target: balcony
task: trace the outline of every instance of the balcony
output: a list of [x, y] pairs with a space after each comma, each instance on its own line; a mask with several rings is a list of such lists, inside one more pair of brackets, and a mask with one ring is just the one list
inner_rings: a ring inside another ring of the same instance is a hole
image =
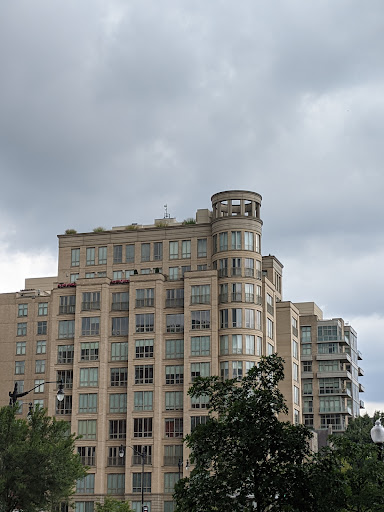
[[195, 295], [191, 297], [191, 304], [210, 304], [211, 301], [210, 296], [209, 294], [203, 294], [199, 295]]
[[84, 465], [89, 466], [95, 466], [96, 464], [96, 456], [94, 455], [92, 456], [80, 456], [81, 463]]
[[223, 268], [218, 270], [218, 276], [221, 277], [228, 277], [228, 268]]
[[364, 376], [364, 370], [360, 367], [358, 367], [358, 376]]
[[241, 267], [232, 267], [231, 270], [231, 276], [240, 276], [241, 278]]
[[325, 371], [320, 371], [316, 373], [317, 378], [340, 378], [345, 379], [352, 380], [352, 376], [350, 372], [346, 370], [329, 370]]
[[360, 383], [359, 384], [359, 391], [360, 393], [365, 392], [365, 390], [364, 386]]
[[341, 414], [347, 414], [352, 416], [352, 409], [349, 407], [345, 407], [347, 406], [343, 407], [342, 407], [338, 410], [336, 410], [332, 407], [323, 407], [319, 409], [320, 414], [330, 413]]
[[231, 294], [231, 301], [234, 302], [242, 302], [242, 294], [240, 293], [236, 293], [236, 292]]
[[254, 277], [254, 269], [252, 268], [245, 268], [244, 271], [244, 276], [247, 277]]
[[361, 350], [360, 352], [358, 349], [357, 353], [358, 357], [358, 360], [362, 360], [363, 359], [362, 356]]
[[350, 390], [346, 388], [320, 388], [319, 391], [319, 395], [341, 395], [345, 396], [352, 397], [352, 394]]
[[339, 360], [345, 362], [351, 363], [351, 359], [350, 355], [345, 352], [339, 351], [341, 352], [327, 353], [317, 353], [316, 356], [316, 360], [320, 361], [329, 360]]
[[365, 405], [363, 400], [360, 400], [359, 403], [361, 409], [365, 409]]

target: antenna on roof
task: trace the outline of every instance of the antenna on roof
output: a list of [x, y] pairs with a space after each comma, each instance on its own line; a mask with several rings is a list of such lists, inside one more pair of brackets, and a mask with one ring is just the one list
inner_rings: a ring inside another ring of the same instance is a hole
[[164, 217], [165, 219], [170, 218], [170, 214], [168, 212], [167, 208], [167, 204], [165, 204], [164, 207], [165, 211], [164, 212]]

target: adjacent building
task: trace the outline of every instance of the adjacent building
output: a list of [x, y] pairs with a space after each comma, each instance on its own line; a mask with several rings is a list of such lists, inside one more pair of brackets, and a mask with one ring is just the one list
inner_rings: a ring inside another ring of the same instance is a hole
[[[104, 231], [59, 235], [58, 277], [26, 280], [25, 289], [17, 293], [0, 295], [0, 336], [2, 348], [0, 400], [3, 405], [17, 381], [19, 391], [37, 388], [25, 399], [48, 408], [48, 413], [68, 421], [68, 428], [82, 436], [76, 445], [84, 463], [91, 467], [88, 476], [77, 485], [76, 512], [92, 512], [94, 503], [107, 494], [130, 500], [135, 511], [141, 510], [141, 492], [144, 488], [145, 502], [151, 512], [173, 512], [172, 494], [175, 482], [187, 472], [188, 451], [181, 441], [194, 427], [206, 420], [207, 401], [191, 399], [186, 393], [196, 377], [213, 375], [241, 379], [263, 356], [277, 352], [285, 358], [285, 379], [281, 386], [290, 411], [283, 419], [296, 423], [304, 422], [315, 429], [332, 427], [339, 432], [345, 427], [349, 418], [359, 414], [358, 377], [362, 372], [357, 363], [356, 333], [340, 319], [324, 321], [320, 310], [312, 303], [294, 304], [282, 298], [283, 266], [275, 256], [262, 256], [261, 195], [246, 191], [227, 191], [213, 195], [211, 209], [198, 210], [194, 219], [179, 222], [167, 216], [148, 226], [131, 224]], [[65, 386], [65, 398], [60, 404], [55, 399], [54, 385], [48, 381], [62, 381]], [[29, 406], [20, 403], [20, 414], [26, 415]]]

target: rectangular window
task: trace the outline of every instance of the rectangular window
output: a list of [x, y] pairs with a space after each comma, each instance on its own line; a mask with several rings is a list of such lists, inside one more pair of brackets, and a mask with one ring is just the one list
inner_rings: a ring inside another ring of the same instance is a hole
[[220, 355], [225, 355], [229, 353], [229, 346], [228, 339], [228, 335], [221, 335], [220, 338]]
[[169, 242], [169, 259], [178, 259], [178, 242], [176, 241], [173, 241]]
[[183, 240], [182, 243], [182, 258], [184, 259], [191, 258], [191, 240]]
[[301, 354], [304, 355], [311, 355], [312, 353], [312, 347], [311, 343], [304, 343], [306, 344], [301, 344]]
[[267, 354], [268, 356], [273, 354], [274, 352], [274, 346], [272, 344], [268, 343], [267, 344]]
[[304, 361], [303, 360], [302, 365], [303, 372], [312, 372], [312, 361]]
[[255, 355], [255, 336], [253, 335], [245, 335], [246, 353], [246, 354], [251, 355]]
[[191, 397], [191, 408], [196, 409], [207, 409], [209, 406], [209, 397], [205, 395], [202, 395], [198, 397], [194, 396]]
[[89, 393], [85, 394], [79, 394], [79, 413], [97, 413], [97, 394], [95, 393]]
[[154, 306], [154, 289], [152, 288], [147, 288], [143, 289], [137, 289], [136, 292], [136, 307], [150, 307]]
[[112, 336], [127, 336], [128, 334], [128, 330], [129, 326], [128, 321], [128, 317], [115, 317], [113, 318], [112, 319]]
[[192, 286], [191, 289], [191, 304], [209, 304], [211, 299], [210, 298], [210, 285], [200, 285], [196, 286]]
[[76, 501], [75, 504], [75, 512], [94, 512], [94, 502], [92, 501]]
[[[151, 477], [152, 473], [147, 472], [142, 475], [143, 474], [141, 473], [132, 473], [132, 491], [133, 493], [137, 493], [142, 492], [142, 484], [143, 486], [143, 492], [146, 493], [151, 493]], [[142, 481], [142, 477], [143, 475], [143, 483]]]
[[120, 271], [113, 271], [113, 280], [118, 280], [123, 278], [123, 271], [119, 270]]
[[173, 494], [174, 492], [175, 485], [179, 480], [180, 478], [178, 473], [164, 473], [164, 493], [169, 493]]
[[119, 293], [112, 293], [112, 311], [128, 311], [129, 307], [129, 296], [128, 292], [121, 292]]
[[98, 263], [99, 265], [108, 263], [107, 262], [107, 247], [103, 246], [98, 248]]
[[26, 336], [27, 334], [27, 324], [26, 322], [22, 322], [17, 324], [17, 336]]
[[293, 317], [292, 318], [292, 331], [293, 335], [297, 337], [298, 335], [298, 322], [297, 318]]
[[165, 355], [166, 359], [183, 358], [184, 356], [184, 340], [182, 339], [172, 339], [170, 340], [166, 340], [165, 353]]
[[154, 242], [154, 248], [153, 246], [154, 254], [154, 261], [161, 261], [163, 258], [163, 246], [162, 242]]
[[176, 288], [178, 289], [167, 289], [166, 292], [166, 307], [183, 307], [184, 305], [184, 289], [180, 288]]
[[152, 437], [152, 418], [134, 418], [134, 437]]
[[219, 251], [227, 251], [228, 249], [228, 233], [226, 232], [221, 232], [223, 233], [219, 233]]
[[170, 366], [166, 366], [165, 369], [166, 384], [183, 384], [184, 380], [184, 366], [182, 365], [174, 365]]
[[28, 315], [28, 304], [19, 304], [18, 307], [18, 317], [27, 317]]
[[[256, 240], [255, 248], [256, 252], [260, 254], [261, 252], [261, 238], [260, 234], [255, 234], [255, 242]], [[280, 291], [280, 286], [279, 289]]]
[[74, 314], [75, 312], [76, 300], [76, 296], [74, 295], [68, 295], [64, 296], [60, 296], [59, 314]]
[[125, 473], [120, 473], [122, 474], [116, 473], [118, 474], [108, 474], [107, 477], [107, 493], [109, 494], [116, 495], [123, 495], [125, 491]]
[[98, 385], [98, 368], [81, 368], [80, 371], [80, 381], [79, 386], [82, 387], [97, 387]]
[[89, 420], [90, 419], [86, 420], [78, 420], [78, 435], [82, 436], [83, 439], [96, 439], [96, 421], [95, 419]]
[[255, 310], [251, 309], [245, 309], [245, 328], [255, 329]]
[[224, 310], [220, 310], [220, 327], [223, 328], [228, 328], [228, 309], [222, 309]]
[[141, 246], [141, 260], [142, 262], [146, 262], [150, 261], [150, 243], [142, 243]]
[[165, 410], [183, 410], [183, 392], [179, 391], [171, 391], [165, 393]]
[[238, 308], [234, 308], [232, 309], [231, 310], [231, 326], [229, 327], [236, 328], [241, 328], [242, 326], [242, 310]]
[[199, 311], [192, 311], [191, 314], [191, 328], [192, 330], [199, 329], [210, 329], [210, 310], [203, 310]]
[[57, 381], [59, 382], [61, 381], [66, 389], [72, 389], [73, 385], [73, 370], [58, 370], [57, 373]]
[[172, 465], [177, 466], [179, 461], [179, 460], [183, 461], [183, 446], [181, 445], [176, 445], [172, 444], [174, 445], [165, 445], [164, 448], [164, 465], [169, 466], [167, 465]]
[[191, 431], [193, 431], [198, 425], [207, 423], [208, 416], [191, 416]]
[[34, 384], [35, 388], [34, 393], [43, 393], [44, 391], [44, 385], [45, 381], [42, 379], [35, 379]]
[[84, 336], [92, 336], [99, 335], [100, 327], [100, 317], [83, 317], [82, 320], [82, 330], [81, 334]]
[[111, 361], [127, 361], [128, 359], [128, 343], [126, 342], [114, 342], [116, 343], [111, 343]]
[[135, 392], [134, 393], [134, 410], [137, 411], [149, 410], [153, 410], [153, 391], [137, 391]]
[[252, 303], [256, 302], [255, 301], [254, 292], [254, 285], [250, 283], [246, 283], [244, 284], [245, 296], [245, 302]]
[[208, 362], [205, 362], [201, 363], [191, 363], [191, 382], [195, 382], [193, 381], [198, 377], [209, 377], [210, 375], [210, 363]]
[[82, 311], [100, 310], [100, 292], [84, 292], [82, 295]]
[[227, 380], [229, 377], [229, 365], [228, 361], [225, 361], [220, 363], [220, 373], [222, 380]]
[[16, 345], [16, 355], [25, 355], [26, 353], [26, 342], [17, 342]]
[[297, 359], [298, 359], [298, 343], [294, 340], [292, 340], [292, 356]]
[[245, 250], [252, 251], [254, 250], [254, 236], [252, 232], [249, 232], [245, 231], [244, 234], [244, 246]]
[[241, 232], [239, 231], [232, 231], [231, 234], [231, 249], [234, 250], [241, 250]]
[[37, 324], [37, 335], [46, 335], [47, 333], [47, 321], [38, 321]]
[[210, 355], [210, 336], [198, 336], [196, 337], [192, 337], [191, 340], [191, 356], [206, 356]]
[[127, 394], [125, 393], [114, 393], [109, 395], [109, 412], [112, 413], [123, 413], [127, 412]]
[[179, 278], [179, 267], [169, 267], [169, 280], [171, 281], [180, 279]]
[[242, 362], [243, 361], [232, 361], [232, 378], [235, 379], [241, 379], [243, 375]]
[[293, 364], [293, 379], [296, 381], [298, 381], [298, 364], [294, 363]]
[[296, 386], [293, 387], [294, 391], [294, 404], [299, 405], [300, 405], [299, 394], [299, 388]]
[[234, 276], [241, 276], [241, 258], [232, 258], [232, 264], [231, 275]]
[[125, 366], [121, 368], [111, 368], [110, 371], [110, 384], [112, 387], [115, 386], [127, 387], [128, 370]]
[[[108, 448], [108, 453], [107, 466], [125, 466], [125, 454], [121, 457], [119, 451], [120, 453], [120, 448], [116, 446], [113, 446]], [[110, 476], [112, 475], [107, 475]]]
[[114, 264], [118, 263], [122, 263], [122, 245], [115, 245], [113, 248], [113, 262]]
[[245, 361], [245, 373], [247, 374], [251, 368], [253, 368], [255, 366], [255, 362], [253, 361]]
[[76, 488], [76, 492], [79, 493], [90, 494], [94, 493], [95, 474], [87, 474], [84, 478], [77, 480]]
[[301, 338], [301, 343], [311, 343], [311, 327], [309, 326], [302, 326], [301, 328], [300, 326]]
[[76, 248], [71, 250], [71, 265], [72, 267], [79, 266], [80, 264], [80, 248]]
[[183, 436], [183, 418], [168, 418], [166, 419], [165, 420], [165, 437], [170, 438], [182, 438]]
[[166, 317], [166, 332], [169, 333], [184, 332], [184, 314], [167, 314]]
[[85, 343], [81, 343], [81, 353], [80, 357], [81, 361], [97, 361], [99, 358], [99, 343], [97, 342], [87, 342]]
[[46, 352], [46, 340], [40, 340], [36, 342], [36, 354], [45, 354]]
[[257, 345], [256, 346], [256, 355], [261, 356], [262, 354], [262, 338], [258, 336], [257, 335], [256, 341]]
[[135, 352], [136, 358], [152, 358], [154, 354], [154, 341], [155, 340], [151, 339], [146, 340], [142, 339], [143, 340], [136, 340], [135, 343]]
[[48, 303], [39, 303], [38, 306], [38, 316], [47, 316], [48, 314]]
[[79, 278], [79, 274], [77, 273], [71, 273], [70, 276], [70, 281], [71, 283], [75, 283]]
[[128, 244], [130, 245], [126, 245], [126, 263], [134, 263], [135, 259], [135, 245], [133, 244]]
[[145, 314], [136, 314], [136, 332], [153, 332], [154, 330], [154, 314], [152, 313], [147, 313]]
[[245, 277], [254, 277], [254, 260], [250, 258], [245, 258], [244, 261], [244, 273]]
[[203, 257], [207, 257], [207, 239], [198, 239], [197, 242], [197, 257], [199, 258]]
[[124, 419], [121, 419], [117, 420], [110, 420], [109, 423], [109, 439], [125, 439], [126, 437], [126, 420]]
[[267, 336], [271, 339], [273, 340], [274, 339], [273, 326], [273, 321], [271, 319], [267, 318]]
[[86, 265], [95, 265], [95, 248], [93, 247], [90, 247], [86, 248]]
[[[91, 466], [95, 466], [96, 462], [96, 447], [94, 446], [82, 446], [77, 448], [78, 454], [80, 455], [81, 463], [84, 465]], [[67, 512], [67, 510], [65, 511], [61, 508], [60, 512]]]
[[135, 366], [135, 384], [152, 384], [153, 382], [153, 365], [139, 365]]
[[232, 335], [232, 353], [235, 354], [241, 354], [243, 353], [242, 344], [242, 335]]
[[45, 373], [46, 360], [36, 360], [35, 363], [35, 373]]

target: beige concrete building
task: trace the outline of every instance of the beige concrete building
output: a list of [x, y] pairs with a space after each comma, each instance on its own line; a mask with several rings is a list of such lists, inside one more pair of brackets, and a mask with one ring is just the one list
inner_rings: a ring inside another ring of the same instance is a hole
[[[26, 280], [26, 289], [14, 294], [0, 294], [0, 332], [3, 356], [0, 365], [3, 382], [0, 392], [1, 405], [8, 402], [8, 393], [17, 381], [19, 391], [31, 389], [41, 383], [25, 400], [46, 406], [49, 413], [68, 421], [71, 431], [83, 435], [77, 444], [82, 459], [90, 468], [88, 477], [77, 485], [76, 512], [92, 512], [94, 503], [107, 494], [131, 500], [135, 511], [141, 511], [141, 491], [144, 486], [145, 502], [150, 512], [171, 512], [173, 508], [172, 496], [174, 485], [180, 476], [187, 474], [186, 464], [189, 454], [181, 439], [198, 424], [205, 421], [207, 405], [204, 400], [192, 400], [186, 393], [196, 376], [219, 375], [223, 378], [240, 378], [264, 356], [276, 351], [284, 357], [286, 378], [281, 387], [290, 409], [284, 420], [302, 422], [301, 394], [300, 323], [304, 314], [304, 326], [311, 325], [315, 334], [315, 312], [305, 310], [304, 305], [282, 300], [282, 265], [275, 256], [261, 256], [262, 221], [260, 217], [261, 195], [245, 191], [228, 191], [213, 195], [211, 210], [198, 210], [195, 219], [181, 222], [166, 217], [149, 226], [130, 225], [113, 228], [108, 231], [59, 235], [58, 277]], [[62, 380], [65, 386], [65, 400], [58, 405], [55, 395], [56, 384], [46, 382]], [[29, 404], [20, 404], [20, 413], [26, 415]], [[144, 478], [142, 482], [141, 463], [145, 452]], [[322, 424], [314, 420], [313, 426], [320, 429]], [[118, 456], [121, 445], [124, 457]], [[353, 331], [343, 326], [344, 333]]]

